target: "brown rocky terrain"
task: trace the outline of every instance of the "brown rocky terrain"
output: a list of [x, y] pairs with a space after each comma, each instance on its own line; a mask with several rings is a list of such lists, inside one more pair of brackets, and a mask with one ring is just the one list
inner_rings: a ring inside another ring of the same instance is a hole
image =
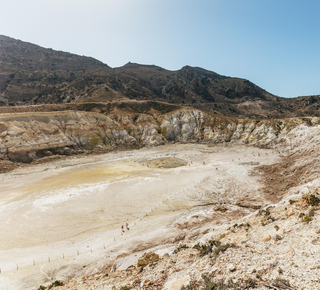
[[107, 102], [121, 100], [151, 100], [191, 107], [223, 115], [236, 117], [275, 118], [303, 116], [319, 116], [319, 96], [302, 97], [291, 99], [282, 98], [271, 94], [245, 79], [224, 76], [201, 68], [186, 66], [176, 71], [169, 71], [153, 65], [142, 65], [130, 63], [118, 68], [112, 68], [92, 58], [44, 48], [4, 36], [0, 36], [0, 104], [12, 106], [17, 105], [51, 104], [77, 102]]

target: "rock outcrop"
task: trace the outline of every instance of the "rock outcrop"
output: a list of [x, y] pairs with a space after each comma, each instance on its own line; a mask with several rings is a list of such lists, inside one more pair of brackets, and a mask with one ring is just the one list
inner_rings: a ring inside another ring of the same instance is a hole
[[316, 117], [310, 118], [295, 118], [283, 120], [258, 120], [227, 118], [194, 109], [184, 108], [164, 113], [156, 112], [127, 112], [116, 109], [109, 112], [99, 112], [93, 107], [91, 111], [26, 112], [27, 113], [0, 114], [0, 158], [20, 162], [27, 162], [47, 156], [56, 155], [70, 155], [80, 153], [85, 150], [94, 151], [104, 151], [121, 146], [128, 148], [134, 148], [144, 146], [155, 146], [164, 144], [168, 142], [178, 142], [185, 143], [190, 142], [217, 143], [228, 142], [242, 144], [249, 144], [261, 146], [273, 146], [278, 142], [286, 142], [285, 134], [302, 124], [307, 125], [313, 125], [318, 124], [320, 119]]

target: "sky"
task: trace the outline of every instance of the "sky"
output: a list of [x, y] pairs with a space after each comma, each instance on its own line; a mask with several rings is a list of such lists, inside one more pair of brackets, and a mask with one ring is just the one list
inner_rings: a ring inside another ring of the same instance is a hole
[[320, 94], [320, 1], [316, 0], [160, 0], [11, 0], [1, 2], [0, 34], [36, 44], [45, 47], [93, 57], [113, 67], [119, 67], [129, 62], [157, 65], [169, 70], [177, 70], [186, 65], [201, 67], [223, 75], [243, 78], [247, 79], [273, 94], [283, 97], [293, 97]]

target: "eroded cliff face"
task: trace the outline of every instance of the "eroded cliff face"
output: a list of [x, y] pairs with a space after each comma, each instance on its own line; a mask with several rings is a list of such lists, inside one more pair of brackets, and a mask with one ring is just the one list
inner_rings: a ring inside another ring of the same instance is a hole
[[311, 118], [296, 118], [277, 120], [258, 120], [227, 118], [215, 115], [194, 109], [184, 108], [164, 114], [151, 112], [147, 113], [130, 113], [117, 110], [107, 114], [105, 113], [77, 111], [47, 112], [33, 112], [9, 114], [0, 114], [0, 158], [23, 162], [30, 162], [35, 159], [58, 154], [63, 155], [70, 155], [80, 153], [85, 150], [94, 151], [101, 151], [123, 146], [127, 148], [134, 148], [144, 146], [155, 146], [164, 144], [168, 142], [196, 142], [213, 143], [230, 142], [242, 144], [250, 144], [262, 146], [272, 146], [294, 128], [301, 124], [314, 125], [320, 123], [320, 119], [315, 117]]

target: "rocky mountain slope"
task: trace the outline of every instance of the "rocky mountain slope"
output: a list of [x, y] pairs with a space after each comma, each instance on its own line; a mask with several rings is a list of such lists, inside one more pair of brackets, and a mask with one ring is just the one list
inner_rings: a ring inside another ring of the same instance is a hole
[[319, 115], [319, 96], [305, 97], [289, 99], [274, 96], [247, 80], [224, 76], [201, 68], [186, 66], [177, 71], [169, 71], [156, 66], [129, 63], [119, 68], [112, 68], [92, 58], [44, 48], [4, 36], [0, 36], [0, 101], [2, 105], [40, 104], [47, 103], [51, 104], [90, 101], [106, 102], [118, 100], [153, 100], [181, 105], [185, 105], [222, 115], [241, 117], [261, 117], [265, 118], [278, 117], [288, 117], [314, 115]]

